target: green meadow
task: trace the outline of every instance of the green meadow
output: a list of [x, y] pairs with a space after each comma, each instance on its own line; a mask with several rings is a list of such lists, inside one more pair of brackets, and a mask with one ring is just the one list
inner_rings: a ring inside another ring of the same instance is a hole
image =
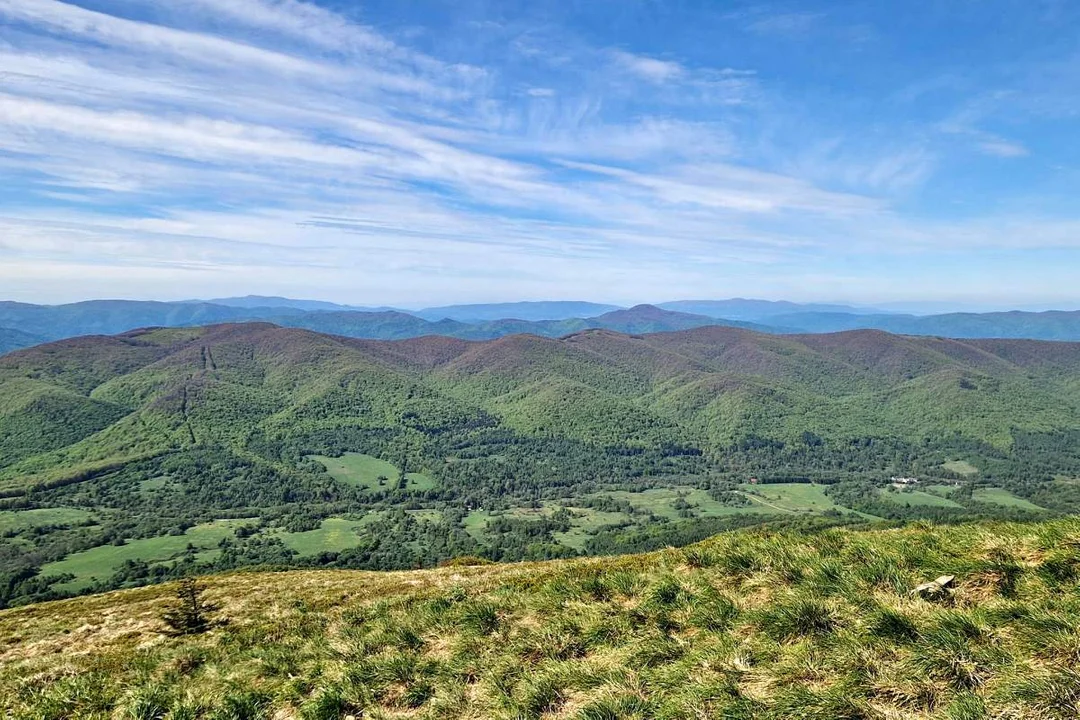
[[76, 526], [84, 524], [92, 520], [93, 516], [91, 512], [82, 509], [57, 507], [53, 508], [32, 509], [13, 511], [0, 511], [0, 534], [19, 531], [30, 528], [42, 528], [58, 526]]
[[[356, 453], [348, 453], [336, 458], [313, 455], [312, 459], [322, 464], [333, 478], [341, 482], [367, 490], [390, 489], [396, 488], [401, 474], [400, 468], [389, 462], [368, 455]], [[411, 472], [406, 474], [408, 490], [427, 490], [433, 488], [435, 484], [431, 477], [422, 473]]]
[[377, 519], [379, 513], [372, 513], [355, 520], [340, 518], [326, 518], [318, 529], [302, 532], [282, 533], [278, 535], [287, 547], [297, 552], [300, 557], [309, 557], [324, 552], [336, 552], [357, 547], [361, 542], [361, 538], [357, 531]]
[[808, 483], [773, 484], [745, 485], [741, 486], [743, 492], [762, 509], [790, 513], [801, 513], [820, 512], [839, 508], [826, 494], [822, 486]]
[[105, 545], [69, 555], [62, 560], [45, 565], [42, 569], [42, 575], [74, 575], [73, 579], [59, 586], [64, 590], [77, 591], [91, 585], [94, 581], [107, 579], [126, 561], [143, 561], [151, 564], [167, 562], [179, 558], [189, 551], [189, 546], [193, 547], [197, 560], [209, 560], [217, 550], [217, 545], [223, 539], [234, 536], [235, 530], [247, 522], [242, 520], [221, 520], [191, 528], [182, 535], [166, 535], [158, 537], [125, 541], [123, 545]]

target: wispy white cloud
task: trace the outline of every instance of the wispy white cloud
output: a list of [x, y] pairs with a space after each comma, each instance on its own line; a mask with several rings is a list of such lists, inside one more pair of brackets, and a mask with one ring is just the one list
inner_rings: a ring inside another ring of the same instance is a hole
[[222, 64], [237, 62], [258, 65], [277, 72], [311, 74], [330, 71], [328, 67], [317, 62], [205, 34], [194, 33], [127, 19], [90, 10], [55, 0], [0, 0], [0, 15], [12, 22], [24, 24], [54, 33], [61, 33], [82, 39], [91, 40], [122, 48], [136, 47], [155, 52], [164, 52], [182, 57], [186, 62]]
[[[0, 175], [14, 180], [0, 203], [0, 283], [12, 292], [101, 295], [110, 287], [172, 297], [239, 292], [329, 293], [342, 300], [416, 304], [458, 299], [589, 295], [620, 299], [603, 288], [621, 286], [661, 300], [673, 286], [692, 294], [754, 293], [746, 271], [771, 276], [777, 293], [799, 273], [845, 256], [898, 256], [984, 243], [1003, 249], [1073, 247], [1069, 225], [1031, 216], [952, 224], [913, 220], [894, 211], [892, 199], [922, 184], [940, 161], [920, 133], [817, 136], [780, 157], [765, 150], [783, 107], [755, 71], [702, 65], [674, 56], [554, 42], [538, 32], [525, 54], [520, 36], [506, 41], [527, 66], [512, 73], [504, 67], [444, 60], [343, 14], [301, 0], [193, 0], [179, 5], [127, 0], [120, 6], [139, 9], [137, 20], [54, 0], [0, 0]], [[982, 151], [1018, 157], [1023, 146], [979, 130], [978, 119], [959, 118], [946, 133], [967, 137]]]
[[681, 64], [677, 62], [638, 55], [619, 50], [613, 50], [611, 54], [614, 61], [618, 67], [644, 80], [660, 84], [684, 77], [687, 71]]
[[1001, 139], [984, 139], [978, 143], [979, 149], [986, 154], [998, 157], [1007, 158], [1014, 158], [1027, 156], [1029, 152], [1026, 147], [1021, 144]]
[[788, 37], [805, 37], [814, 31], [824, 17], [824, 13], [810, 12], [783, 12], [772, 14], [766, 12], [746, 23], [746, 28], [752, 32], [764, 35], [770, 35]]

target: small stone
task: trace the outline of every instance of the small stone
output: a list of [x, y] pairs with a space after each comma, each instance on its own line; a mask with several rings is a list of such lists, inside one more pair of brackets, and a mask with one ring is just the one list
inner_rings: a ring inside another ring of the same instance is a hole
[[934, 581], [921, 584], [912, 591], [912, 594], [926, 600], [938, 600], [949, 596], [952, 588], [955, 582], [955, 576], [948, 575], [940, 577]]

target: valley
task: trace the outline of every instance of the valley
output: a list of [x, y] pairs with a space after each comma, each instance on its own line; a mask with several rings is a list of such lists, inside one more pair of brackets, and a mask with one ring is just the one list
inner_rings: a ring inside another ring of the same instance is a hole
[[0, 0], [0, 720], [1080, 720], [1080, 245], [1079, 2], [1062, 0], [907, 3], [814, 1], [458, 2], [451, 0]]
[[[719, 532], [757, 525], [809, 528], [885, 525], [920, 519], [951, 523], [989, 518], [1038, 519], [1080, 511], [1080, 487], [1063, 478], [1080, 476], [1080, 344], [996, 340], [964, 341], [898, 336], [872, 331], [782, 337], [716, 326], [643, 336], [591, 329], [559, 339], [520, 335], [482, 342], [432, 337], [389, 342], [351, 339], [256, 323], [135, 331], [117, 336], [74, 338], [0, 357], [0, 559], [4, 605], [148, 583], [194, 573], [258, 566], [387, 569], [429, 567], [462, 555], [509, 562], [602, 555], [690, 544]], [[919, 485], [893, 487], [895, 476], [919, 478]]]

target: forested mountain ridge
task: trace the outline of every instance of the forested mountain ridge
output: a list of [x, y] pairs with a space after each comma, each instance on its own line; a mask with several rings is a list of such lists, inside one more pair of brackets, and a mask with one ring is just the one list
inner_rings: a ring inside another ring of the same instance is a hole
[[[960, 341], [860, 331], [827, 335], [780, 336], [716, 326], [641, 336], [591, 328], [557, 339], [523, 334], [481, 342], [436, 336], [394, 341], [352, 339], [262, 323], [132, 331], [118, 336], [76, 337], [0, 357], [0, 589], [0, 604], [261, 563], [385, 569], [428, 565], [465, 553], [504, 561], [615, 552], [690, 542], [721, 530], [779, 518], [789, 523], [863, 523], [925, 518], [951, 521], [992, 517], [1040, 517], [1080, 510], [1080, 344], [1003, 340]], [[922, 478], [928, 490], [898, 492], [888, 479], [896, 475]]]
[[[242, 444], [255, 433], [271, 439], [306, 425], [429, 429], [495, 423], [529, 435], [556, 435], [591, 444], [653, 447], [674, 443], [710, 455], [752, 436], [790, 443], [808, 433], [834, 443], [862, 437], [899, 438], [911, 443], [954, 435], [1002, 449], [1011, 447], [1016, 432], [1080, 428], [1080, 344], [993, 340], [964, 341], [896, 336], [877, 331], [801, 336], [770, 336], [733, 328], [714, 327], [639, 337], [592, 329], [557, 340], [520, 334], [482, 343], [424, 338], [393, 342], [352, 340], [250, 323], [189, 329], [139, 331], [112, 338], [81, 338], [18, 352], [0, 360], [6, 430], [0, 442], [0, 485], [9, 488], [44, 478], [55, 479], [74, 467], [94, 466], [208, 441]], [[68, 431], [61, 436], [46, 429], [59, 413]]]

